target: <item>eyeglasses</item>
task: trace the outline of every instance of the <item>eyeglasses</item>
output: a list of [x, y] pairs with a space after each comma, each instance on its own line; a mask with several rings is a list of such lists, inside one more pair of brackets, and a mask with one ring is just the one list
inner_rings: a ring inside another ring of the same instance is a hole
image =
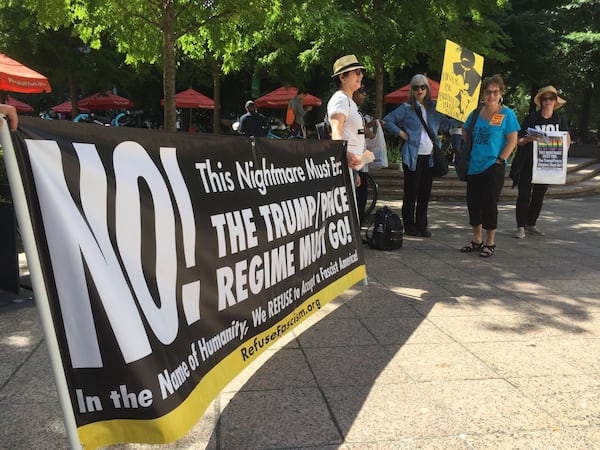
[[364, 88], [360, 88], [358, 91], [358, 93], [363, 94], [367, 95], [366, 94], [366, 89]]
[[484, 93], [486, 95], [492, 95], [497, 96], [495, 95], [500, 95], [500, 90], [498, 89], [494, 89], [496, 90], [485, 90]]
[[549, 101], [555, 101], [556, 99], [556, 97], [552, 96], [546, 96], [544, 97], [540, 97], [540, 99], [542, 102]]
[[358, 75], [356, 76], [363, 75], [363, 73], [362, 69], [358, 68], [359, 69], [356, 69], [350, 72], [356, 73], [354, 74]]
[[427, 86], [425, 85], [414, 85], [416, 86], [412, 86], [412, 90], [415, 91], [422, 90], [426, 90], [427, 88]]

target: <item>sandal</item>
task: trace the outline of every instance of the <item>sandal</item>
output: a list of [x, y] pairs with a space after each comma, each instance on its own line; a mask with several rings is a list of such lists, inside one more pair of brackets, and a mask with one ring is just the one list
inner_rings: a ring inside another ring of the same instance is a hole
[[494, 254], [496, 246], [497, 245], [483, 245], [479, 255], [482, 257], [490, 257]]
[[470, 252], [481, 251], [483, 247], [483, 242], [479, 243], [477, 243], [473, 241], [472, 241], [467, 245], [460, 249], [461, 252]]

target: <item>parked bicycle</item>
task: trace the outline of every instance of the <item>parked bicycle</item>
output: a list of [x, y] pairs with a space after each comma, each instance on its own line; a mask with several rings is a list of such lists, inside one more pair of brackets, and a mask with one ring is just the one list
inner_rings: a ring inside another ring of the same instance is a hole
[[367, 200], [364, 215], [365, 219], [372, 214], [375, 209], [377, 203], [378, 197], [378, 185], [373, 177], [368, 172], [364, 172], [362, 175], [363, 182], [366, 182], [367, 188]]
[[271, 125], [267, 134], [267, 137], [271, 139], [303, 139], [303, 136], [301, 134], [301, 130], [297, 133], [292, 132], [289, 127], [284, 124], [280, 119], [276, 118], [271, 118]]
[[[372, 214], [375, 209], [377, 203], [378, 195], [378, 185], [373, 177], [367, 172], [363, 172], [363, 182], [365, 182], [367, 186], [367, 200], [366, 202], [363, 221], [368, 222], [367, 218]], [[315, 125], [316, 131], [317, 131], [316, 135], [318, 139], [322, 139], [321, 136], [323, 136], [323, 139], [329, 139], [330, 135], [330, 131], [323, 133], [325, 121], [321, 123]]]

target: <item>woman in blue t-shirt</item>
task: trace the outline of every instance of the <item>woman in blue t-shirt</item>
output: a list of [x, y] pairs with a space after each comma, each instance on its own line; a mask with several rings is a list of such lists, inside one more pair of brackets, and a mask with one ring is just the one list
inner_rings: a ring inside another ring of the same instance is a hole
[[[505, 88], [504, 83], [499, 74], [484, 79], [481, 86], [483, 103], [481, 107], [472, 132], [472, 144], [467, 177], [467, 203], [469, 215], [469, 222], [472, 227], [473, 235], [471, 242], [460, 250], [464, 252], [478, 252], [481, 257], [491, 257], [496, 250], [495, 237], [498, 219], [498, 210], [497, 206], [504, 182], [506, 161], [510, 156], [517, 144], [518, 134], [520, 126], [515, 114], [511, 109], [503, 106], [499, 103]], [[473, 111], [465, 123], [464, 129], [470, 128]], [[483, 229], [486, 229], [486, 241], [483, 240]]]

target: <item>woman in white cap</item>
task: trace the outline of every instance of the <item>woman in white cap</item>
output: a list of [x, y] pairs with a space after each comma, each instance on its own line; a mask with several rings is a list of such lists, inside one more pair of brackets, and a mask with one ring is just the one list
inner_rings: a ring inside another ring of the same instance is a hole
[[[330, 99], [327, 106], [327, 113], [331, 128], [331, 139], [336, 140], [347, 140], [347, 156], [349, 168], [359, 170], [362, 166], [361, 157], [363, 153], [367, 153], [366, 157], [375, 160], [371, 151], [365, 149], [364, 121], [353, 98], [353, 93], [361, 88], [364, 67], [360, 64], [355, 55], [347, 55], [335, 60], [332, 77], [337, 89]], [[359, 187], [361, 179], [355, 180]]]
[[[532, 184], [533, 152], [533, 141], [540, 138], [532, 136], [527, 133], [527, 128], [533, 128], [537, 130], [546, 132], [553, 131], [569, 131], [569, 124], [565, 116], [556, 111], [564, 105], [567, 101], [558, 96], [557, 89], [550, 85], [540, 88], [533, 100], [539, 109], [527, 116], [522, 123], [518, 141], [518, 150], [512, 164], [511, 177], [518, 187], [518, 197], [516, 203], [516, 211], [517, 231], [513, 237], [523, 239], [527, 234], [541, 236], [545, 234], [535, 226], [542, 207], [544, 197], [548, 188], [548, 184]], [[570, 146], [571, 140], [567, 133], [567, 145]]]

